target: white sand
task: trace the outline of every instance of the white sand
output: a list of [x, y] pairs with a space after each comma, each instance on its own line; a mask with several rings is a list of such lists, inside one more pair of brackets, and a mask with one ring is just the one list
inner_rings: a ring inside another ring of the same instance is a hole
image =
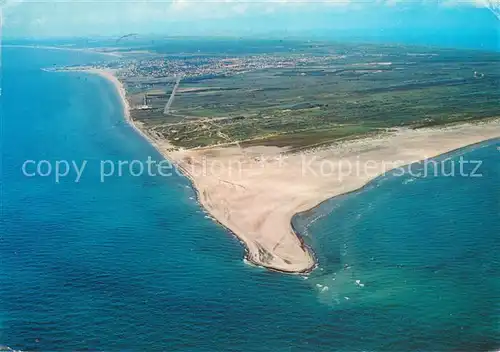
[[105, 51], [101, 51], [96, 48], [81, 48], [66, 46], [57, 46], [35, 45], [17, 45], [5, 44], [1, 47], [8, 48], [23, 48], [36, 49], [57, 50], [74, 51], [91, 53], [104, 55], [116, 57], [121, 57], [122, 55], [121, 53], [117, 52]]
[[500, 136], [500, 120], [479, 124], [465, 124], [447, 128], [410, 130], [400, 129], [394, 132], [388, 132], [383, 136], [341, 143], [300, 154], [279, 157], [286, 150], [273, 147], [260, 147], [241, 149], [236, 146], [172, 151], [172, 146], [166, 141], [150, 133], [131, 119], [124, 88], [112, 71], [88, 70], [102, 76], [113, 82], [123, 100], [125, 118], [138, 132], [146, 138], [168, 159], [176, 163], [192, 181], [198, 192], [200, 202], [214, 218], [234, 233], [247, 246], [247, 259], [254, 264], [286, 272], [307, 272], [315, 266], [315, 260], [311, 252], [292, 231], [291, 220], [294, 214], [310, 209], [328, 198], [359, 189], [371, 180], [392, 168], [433, 157], [472, 144]]

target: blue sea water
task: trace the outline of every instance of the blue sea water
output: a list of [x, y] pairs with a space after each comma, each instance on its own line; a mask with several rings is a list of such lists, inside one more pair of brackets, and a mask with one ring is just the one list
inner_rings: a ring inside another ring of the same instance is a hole
[[[16, 349], [48, 351], [62, 350], [269, 351], [488, 351], [500, 348], [500, 298], [499, 233], [500, 228], [499, 141], [491, 141], [450, 155], [455, 160], [461, 155], [482, 161], [482, 178], [458, 177], [386, 177], [375, 181], [365, 189], [324, 203], [313, 211], [298, 215], [294, 221], [318, 256], [320, 265], [308, 278], [279, 274], [243, 264], [244, 250], [239, 242], [203, 213], [188, 182], [183, 176], [159, 177], [122, 175], [99, 182], [99, 161], [162, 159], [158, 153], [123, 121], [121, 104], [111, 85], [99, 77], [78, 73], [41, 72], [40, 67], [89, 62], [98, 58], [84, 53], [4, 48], [1, 104], [2, 134], [0, 253], [0, 344]], [[74, 173], [57, 183], [50, 177], [25, 177], [20, 169], [26, 160], [89, 162], [79, 183], [74, 182]]]

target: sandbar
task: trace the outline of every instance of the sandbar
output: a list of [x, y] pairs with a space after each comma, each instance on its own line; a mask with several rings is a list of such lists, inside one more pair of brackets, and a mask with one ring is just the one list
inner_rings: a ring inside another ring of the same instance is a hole
[[175, 148], [168, 141], [146, 129], [142, 124], [132, 120], [124, 86], [111, 70], [89, 69], [85, 72], [98, 74], [113, 83], [123, 102], [125, 120], [145, 138], [167, 159], [176, 164], [191, 181], [197, 192], [199, 202], [213, 218], [233, 233], [246, 246], [246, 259], [253, 264], [277, 271], [291, 273], [307, 273], [314, 269], [316, 262], [313, 251], [305, 245], [300, 236], [294, 232], [290, 221], [295, 214], [311, 209], [327, 199], [359, 189], [375, 178], [392, 169], [424, 160], [473, 144], [500, 137], [500, 119], [491, 119], [486, 122], [466, 123], [444, 127], [415, 129], [403, 128], [392, 129], [375, 136], [360, 139], [339, 142], [298, 153], [288, 153], [287, 148], [269, 147], [265, 146], [242, 148], [238, 145], [220, 146], [189, 149]]

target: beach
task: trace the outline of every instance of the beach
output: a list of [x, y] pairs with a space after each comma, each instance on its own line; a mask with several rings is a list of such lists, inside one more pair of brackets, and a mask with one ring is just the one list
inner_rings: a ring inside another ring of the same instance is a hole
[[7, 44], [3, 44], [2, 47], [7, 48], [17, 48], [34, 49], [57, 50], [69, 51], [82, 52], [99, 54], [119, 58], [117, 57], [122, 57], [122, 53], [111, 51], [105, 51], [89, 48], [65, 47], [58, 46], [40, 45], [22, 45], [18, 44], [14, 45]]
[[132, 120], [124, 86], [111, 70], [88, 69], [84, 72], [97, 74], [113, 83], [123, 102], [125, 120], [167, 159], [176, 164], [191, 181], [197, 192], [199, 202], [214, 219], [232, 232], [246, 247], [246, 258], [250, 263], [277, 271], [291, 273], [306, 273], [315, 268], [316, 262], [313, 251], [304, 244], [299, 234], [295, 234], [290, 221], [295, 214], [311, 209], [327, 199], [359, 189], [375, 178], [393, 169], [424, 160], [482, 141], [500, 137], [500, 120], [496, 119], [481, 123], [467, 123], [438, 128], [407, 129], [403, 128], [393, 129], [372, 137], [335, 143], [331, 145], [298, 153], [287, 153], [287, 148], [269, 147], [265, 146], [242, 148], [238, 145], [191, 149], [187, 150], [175, 148], [166, 140], [150, 132], [140, 124]]

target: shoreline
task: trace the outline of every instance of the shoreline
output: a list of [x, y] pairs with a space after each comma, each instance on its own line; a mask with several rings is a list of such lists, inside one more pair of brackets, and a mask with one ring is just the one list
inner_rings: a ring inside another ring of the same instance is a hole
[[[359, 191], [385, 173], [378, 169], [371, 175], [358, 175], [345, 180], [336, 180], [332, 178], [308, 176], [299, 178], [288, 177], [300, 175], [299, 157], [306, 156], [328, 161], [352, 160], [361, 158], [368, 161], [385, 161], [401, 157], [404, 161], [401, 166], [436, 157], [476, 144], [500, 137], [500, 120], [496, 119], [490, 122], [464, 123], [456, 126], [413, 130], [399, 130], [382, 136], [370, 137], [319, 148], [299, 155], [293, 154], [289, 156], [290, 161], [284, 168], [277, 168], [272, 158], [286, 152], [286, 148], [266, 147], [253, 147], [242, 150], [236, 147], [215, 147], [185, 150], [175, 150], [165, 139], [152, 135], [131, 117], [131, 109], [124, 86], [111, 70], [82, 68], [74, 71], [96, 74], [106, 79], [113, 84], [121, 99], [125, 121], [144, 138], [165, 158], [174, 164], [190, 182], [199, 203], [215, 221], [223, 226], [245, 246], [245, 260], [253, 265], [284, 273], [307, 274], [318, 265], [314, 253], [294, 227], [293, 220], [296, 215], [312, 210], [328, 200], [345, 194]], [[243, 165], [239, 175], [234, 176], [230, 171], [220, 168], [208, 175], [198, 160], [209, 158], [214, 162], [239, 162]], [[274, 168], [256, 168], [255, 159], [269, 157], [265, 164]], [[318, 169], [319, 164], [311, 163], [313, 169]]]
[[55, 46], [39, 45], [7, 44], [3, 44], [2, 47], [7, 48], [18, 48], [33, 49], [56, 50], [61, 50], [82, 52], [105, 55], [108, 56], [116, 57], [118, 58], [123, 56], [119, 53], [113, 52], [108, 52], [96, 50], [93, 48], [79, 48], [75, 47]]
[[[298, 230], [295, 230], [294, 219], [300, 216], [309, 212], [314, 212], [329, 202], [333, 201], [340, 197], [344, 197], [352, 195], [366, 191], [372, 184], [377, 182], [381, 179], [385, 177], [396, 177], [394, 176], [386, 176], [394, 170], [390, 170], [386, 173], [375, 177], [360, 187], [360, 188], [345, 192], [326, 199], [309, 209], [296, 213], [292, 218], [292, 226], [295, 232], [300, 233]], [[484, 145], [491, 143], [496, 143], [500, 142], [500, 135], [497, 137], [489, 138], [478, 142], [460, 147], [429, 158], [429, 160], [433, 160], [446, 158], [458, 153], [465, 149], [468, 149]], [[423, 162], [423, 160], [413, 162], [416, 163]], [[410, 164], [402, 166], [407, 168]], [[306, 228], [308, 228], [310, 224], [307, 224]], [[318, 217], [321, 218], [325, 216], [323, 215]], [[498, 122], [500, 123], [500, 119]]]
[[[101, 69], [91, 68], [89, 69], [76, 69], [67, 71], [79, 72], [83, 72], [97, 75], [112, 83], [120, 98], [123, 109], [123, 115], [126, 122], [141, 136], [154, 147], [159, 154], [174, 164], [190, 182], [191, 186], [195, 192], [197, 202], [210, 216], [212, 220], [222, 226], [243, 245], [245, 252], [244, 262], [248, 264], [274, 271], [283, 273], [296, 274], [308, 274], [317, 267], [317, 262], [315, 259], [314, 252], [305, 242], [301, 235], [293, 229], [292, 223], [290, 218], [290, 226], [293, 233], [300, 242], [303, 250], [309, 254], [312, 261], [310, 265], [302, 270], [298, 270], [291, 271], [270, 266], [267, 266], [260, 262], [255, 260], [251, 252], [251, 247], [248, 242], [229, 227], [210, 211], [210, 208], [203, 203], [199, 188], [197, 187], [195, 178], [190, 174], [188, 170], [171, 155], [163, 150], [157, 138], [152, 136], [142, 129], [131, 117], [131, 108], [126, 95], [126, 91], [122, 82], [116, 76], [113, 70], [109, 69]], [[170, 143], [164, 140], [163, 146], [171, 147]]]
[[[173, 157], [163, 150], [157, 139], [141, 129], [131, 117], [131, 108], [126, 95], [126, 91], [122, 82], [116, 76], [113, 70], [97, 69], [91, 69], [69, 70], [76, 72], [83, 72], [97, 75], [107, 80], [112, 83], [120, 98], [123, 109], [123, 115], [126, 122], [130, 126], [142, 137], [153, 146], [156, 151], [163, 157], [173, 163], [189, 181], [190, 184], [195, 193], [196, 199], [200, 206], [205, 210], [212, 220], [220, 225], [240, 242], [244, 248], [245, 252], [245, 256], [243, 260], [247, 265], [251, 265], [282, 273], [297, 274], [308, 274], [317, 267], [317, 262], [314, 260], [312, 266], [300, 271], [289, 271], [267, 266], [253, 259], [250, 250], [248, 243], [230, 228], [218, 219], [202, 201], [199, 188], [196, 185], [196, 181], [189, 172], [182, 164], [177, 162]], [[294, 231], [292, 223], [290, 222], [294, 233], [300, 241], [304, 249], [308, 251], [313, 258], [315, 258], [313, 250], [307, 245], [300, 234]], [[164, 146], [171, 147], [169, 143], [164, 140]]]

